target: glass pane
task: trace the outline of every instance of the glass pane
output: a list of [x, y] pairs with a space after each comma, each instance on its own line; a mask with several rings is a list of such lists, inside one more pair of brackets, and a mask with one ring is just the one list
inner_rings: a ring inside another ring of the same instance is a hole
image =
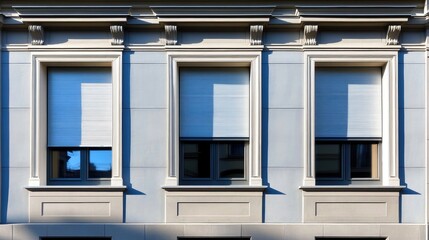
[[210, 178], [211, 165], [210, 162], [210, 142], [192, 142], [194, 143], [188, 142], [190, 143], [182, 143], [183, 148], [184, 178]]
[[316, 156], [315, 155], [316, 178], [341, 178], [342, 176], [341, 150], [341, 144], [316, 144], [315, 152]]
[[365, 143], [352, 143], [350, 152], [351, 164], [351, 178], [370, 178], [377, 177], [377, 154], [378, 156], [377, 149], [377, 144]]
[[219, 178], [244, 178], [244, 143], [240, 142], [241, 143], [219, 143], [218, 147], [219, 165]]
[[89, 178], [111, 178], [112, 162], [112, 153], [110, 149], [105, 149], [107, 150], [89, 150], [89, 166], [88, 170], [89, 174]]
[[78, 150], [51, 150], [51, 160], [52, 178], [80, 178], [81, 160], [81, 152]]

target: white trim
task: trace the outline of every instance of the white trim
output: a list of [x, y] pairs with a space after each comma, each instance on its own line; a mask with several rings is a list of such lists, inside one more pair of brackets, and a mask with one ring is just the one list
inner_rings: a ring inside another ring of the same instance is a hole
[[112, 171], [111, 186], [123, 186], [122, 173], [122, 77], [122, 52], [88, 52], [32, 52], [31, 109], [31, 138], [30, 142], [31, 156], [29, 186], [43, 186], [47, 184], [47, 126], [46, 122], [47, 104], [47, 78], [46, 71], [48, 66], [110, 66], [112, 69], [112, 89], [113, 87], [112, 99], [113, 103], [112, 108], [113, 116], [112, 123]]
[[169, 152], [168, 169], [166, 185], [171, 186], [177, 186], [179, 183], [179, 95], [179, 66], [250, 66], [250, 121], [249, 160], [249, 186], [262, 186], [261, 169], [261, 75], [261, 53], [259, 49], [258, 51], [229, 52], [222, 51], [216, 52], [199, 51], [185, 52], [168, 52], [169, 105]]
[[381, 162], [382, 186], [399, 186], [398, 153], [398, 115], [397, 111], [398, 105], [398, 77], [397, 68], [398, 62], [397, 51], [343, 51], [339, 52], [321, 51], [305, 52], [305, 79], [304, 83], [305, 91], [305, 123], [304, 146], [307, 146], [304, 151], [304, 186], [315, 186], [315, 170], [314, 166], [315, 136], [315, 123], [314, 119], [315, 113], [315, 90], [314, 86], [316, 65], [331, 66], [378, 66], [382, 67], [382, 130], [381, 157]]

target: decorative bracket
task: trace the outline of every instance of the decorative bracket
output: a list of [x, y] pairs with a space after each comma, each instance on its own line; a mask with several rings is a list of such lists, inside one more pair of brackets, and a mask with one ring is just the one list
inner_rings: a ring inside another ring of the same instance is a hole
[[165, 31], [166, 45], [176, 45], [177, 43], [177, 26], [173, 25], [165, 25]]
[[112, 35], [112, 40], [111, 44], [114, 45], [122, 45], [124, 41], [124, 37], [123, 26], [119, 25], [113, 25], [109, 27]]
[[397, 45], [399, 42], [399, 37], [401, 30], [401, 26], [399, 25], [389, 25], [388, 28], [386, 36], [386, 44], [389, 45]]
[[28, 28], [29, 34], [30, 32], [31, 40], [31, 44], [34, 45], [43, 45], [44, 41], [44, 37], [43, 28], [41, 25], [29, 25]]
[[263, 25], [251, 25], [250, 28], [250, 44], [253, 45], [261, 45], [262, 43]]
[[304, 28], [304, 45], [315, 45], [317, 44], [316, 37], [317, 37], [318, 25], [305, 25]]

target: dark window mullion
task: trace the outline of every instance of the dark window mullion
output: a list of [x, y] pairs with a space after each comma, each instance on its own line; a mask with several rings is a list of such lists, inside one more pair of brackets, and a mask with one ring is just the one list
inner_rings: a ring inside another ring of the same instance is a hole
[[88, 180], [88, 165], [87, 167], [88, 161], [88, 148], [82, 148], [81, 153], [81, 179], [84, 183], [85, 182]]
[[342, 143], [341, 145], [342, 145], [341, 149], [342, 153], [341, 155], [342, 157], [341, 162], [342, 176], [342, 180], [345, 181], [348, 179], [350, 179], [350, 144], [346, 143]]
[[217, 159], [217, 145], [219, 145], [215, 142], [213, 142], [209, 145], [211, 145], [210, 163], [211, 173], [211, 179], [215, 181], [219, 180], [218, 179], [217, 172], [217, 163], [216, 165]]

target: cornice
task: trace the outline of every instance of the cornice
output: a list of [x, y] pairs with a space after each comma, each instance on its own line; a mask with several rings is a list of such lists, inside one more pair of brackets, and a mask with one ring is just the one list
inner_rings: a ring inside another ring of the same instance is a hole
[[16, 10], [20, 17], [36, 17], [34, 16], [55, 17], [60, 16], [65, 17], [88, 16], [92, 17], [109, 16], [128, 16], [130, 13], [131, 6], [75, 6], [52, 6], [48, 5], [44, 6], [22, 5], [16, 6], [11, 6]]
[[414, 9], [418, 6], [414, 5], [389, 5], [346, 5], [323, 5], [325, 6], [317, 5], [297, 5], [296, 7], [299, 16], [333, 16], [354, 17], [377, 16], [381, 17], [392, 16], [412, 16]]
[[271, 5], [251, 5], [229, 6], [217, 6], [213, 5], [211, 6], [203, 5], [193, 6], [173, 5], [159, 6], [155, 5], [150, 7], [157, 17], [213, 17], [215, 16], [220, 17], [231, 16], [235, 17], [252, 16], [271, 16], [271, 15], [275, 8], [275, 6]]
[[398, 23], [403, 23], [408, 21], [408, 17], [361, 17], [357, 18], [349, 17], [339, 17], [335, 16], [333, 17], [329, 16], [326, 16], [322, 17], [301, 17], [301, 22], [306, 23], [330, 23], [335, 24], [333, 23], [349, 24], [353, 23], [366, 24], [377, 24]]
[[15, 11], [21, 22], [33, 24], [34, 23], [54, 23], [52, 24], [61, 23], [111, 23], [126, 22], [130, 12], [131, 6], [58, 6], [53, 6], [17, 5], [12, 7]]

